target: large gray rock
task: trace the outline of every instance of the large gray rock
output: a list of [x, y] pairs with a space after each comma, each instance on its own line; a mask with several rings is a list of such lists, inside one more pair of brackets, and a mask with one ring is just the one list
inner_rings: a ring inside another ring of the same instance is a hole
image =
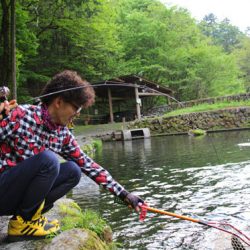
[[52, 242], [44, 247], [43, 250], [53, 250], [57, 249], [64, 250], [74, 250], [93, 249], [100, 250], [105, 249], [104, 243], [100, 241], [96, 235], [85, 230], [81, 229], [73, 229], [71, 230], [65, 231], [63, 232], [52, 240]]

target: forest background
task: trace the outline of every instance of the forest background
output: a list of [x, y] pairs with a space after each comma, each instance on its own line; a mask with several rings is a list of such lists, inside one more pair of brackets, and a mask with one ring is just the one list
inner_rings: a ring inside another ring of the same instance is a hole
[[0, 61], [0, 84], [12, 87], [12, 81], [11, 54], [14, 50], [11, 46], [11, 12], [14, 5], [16, 29], [16, 44], [15, 48], [17, 95], [19, 102], [23, 102], [32, 96], [36, 96], [47, 81], [56, 73], [65, 69], [75, 70], [92, 83], [119, 76], [135, 74], [170, 88], [175, 91], [175, 97], [179, 100], [184, 101], [201, 98], [243, 93], [250, 90], [250, 28], [243, 32], [231, 24], [229, 18], [219, 22], [213, 12], [205, 16], [202, 21], [195, 20], [188, 11], [182, 8], [166, 6], [158, 0], [15, 0], [1, 0]]

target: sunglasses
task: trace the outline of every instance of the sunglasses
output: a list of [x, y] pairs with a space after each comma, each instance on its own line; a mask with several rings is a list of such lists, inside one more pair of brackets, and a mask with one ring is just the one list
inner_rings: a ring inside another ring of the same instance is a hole
[[75, 108], [76, 112], [74, 113], [79, 114], [81, 112], [82, 108], [82, 106], [79, 106], [73, 103], [70, 104]]

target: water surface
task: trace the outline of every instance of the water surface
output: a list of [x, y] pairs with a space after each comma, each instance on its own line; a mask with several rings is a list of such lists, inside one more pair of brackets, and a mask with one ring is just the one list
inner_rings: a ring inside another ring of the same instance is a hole
[[[102, 151], [97, 153], [95, 160], [111, 172], [112, 176], [129, 190], [135, 192], [146, 200], [149, 205], [156, 208], [204, 220], [224, 220], [242, 229], [246, 228], [250, 223], [250, 131], [214, 133], [203, 137], [175, 136], [156, 137], [151, 139], [104, 143]], [[139, 216], [121, 205], [114, 204], [112, 195], [101, 189], [85, 176], [73, 191], [73, 197], [83, 209], [91, 208], [99, 212], [112, 227], [115, 240], [123, 244], [122, 249], [147, 249], [151, 250], [170, 249], [217, 249], [214, 245], [219, 232], [215, 229], [206, 228], [198, 224], [161, 215], [149, 214], [144, 222], [139, 222]]]

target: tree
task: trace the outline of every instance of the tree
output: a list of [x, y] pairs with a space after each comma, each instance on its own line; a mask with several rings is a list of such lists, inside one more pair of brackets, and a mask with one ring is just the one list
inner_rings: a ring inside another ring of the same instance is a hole
[[1, 66], [0, 69], [0, 78], [1, 84], [9, 86], [12, 90], [12, 96], [16, 99], [16, 55], [15, 44], [16, 36], [15, 32], [16, 28], [15, 9], [16, 4], [15, 0], [1, 0], [2, 14], [2, 19], [0, 37], [0, 45], [2, 48], [0, 55]]
[[2, 50], [1, 51], [0, 59], [1, 63], [0, 70], [0, 80], [2, 85], [5, 85], [10, 86], [11, 80], [11, 68], [10, 70], [11, 64], [10, 60], [11, 56], [11, 52], [10, 31], [10, 1], [6, 0], [1, 0], [2, 14], [2, 19], [0, 35], [0, 42]]
[[240, 45], [241, 40], [244, 35], [239, 29], [238, 27], [234, 26], [230, 23], [230, 20], [226, 18], [220, 22], [218, 21], [216, 16], [214, 14], [210, 13], [209, 15], [206, 15], [200, 23], [199, 26], [203, 34], [211, 38], [214, 45], [218, 45], [222, 46], [225, 51], [225, 52], [230, 53], [235, 49], [239, 47]]
[[[17, 83], [20, 78], [20, 67], [25, 61], [29, 56], [31, 54], [36, 52], [33, 51], [37, 49], [37, 44], [32, 36], [32, 32], [28, 31], [25, 23], [26, 19], [26, 13], [21, 9], [18, 1], [12, 0], [1, 0], [1, 14], [2, 18], [1, 22], [0, 45], [0, 60], [1, 64], [0, 71], [0, 76], [1, 84], [9, 86], [12, 90], [12, 94], [15, 99], [16, 95]], [[16, 26], [18, 27], [16, 30]]]
[[119, 33], [119, 37], [123, 44], [124, 50], [124, 56], [127, 66], [128, 73], [133, 73], [141, 74], [150, 79], [163, 84], [173, 89], [180, 100], [187, 100], [222, 94], [228, 94], [240, 92], [243, 90], [241, 82], [237, 80], [239, 73], [234, 57], [225, 54], [220, 47], [213, 45], [210, 40], [201, 33], [194, 20], [186, 10], [175, 8], [167, 8], [157, 1], [138, 0], [134, 1], [130, 1], [120, 0], [120, 15], [118, 21], [121, 28]]
[[199, 25], [202, 31], [202, 33], [208, 37], [216, 38], [215, 37], [217, 36], [218, 26], [218, 20], [216, 16], [212, 13], [205, 15], [205, 16], [202, 21], [201, 21]]
[[250, 91], [250, 39], [249, 37], [245, 37], [242, 41], [242, 46], [238, 49], [234, 51], [234, 54], [237, 59], [238, 63], [239, 66], [242, 72], [242, 74], [241, 76], [244, 81], [245, 87], [248, 92]]
[[[64, 0], [50, 1], [47, 0], [43, 1], [39, 1], [31, 6], [25, 6], [29, 12], [30, 19], [29, 26], [39, 40], [40, 45], [38, 49], [38, 55], [29, 59], [27, 67], [31, 73], [27, 76], [27, 82], [31, 88], [35, 83], [40, 82], [42, 86], [48, 77], [65, 68], [76, 70], [89, 80], [94, 81], [111, 77], [118, 74], [119, 70], [120, 44], [116, 37], [115, 12], [113, 7], [110, 1], [95, 0], [83, 1], [68, 1]], [[34, 24], [35, 19], [36, 20], [36, 27]]]
[[[17, 76], [19, 100], [25, 100], [28, 95], [38, 95], [40, 90], [52, 75], [64, 69], [71, 69], [77, 71], [90, 81], [97, 81], [129, 74], [136, 74], [160, 83], [173, 89], [181, 100], [185, 100], [221, 94], [242, 92], [242, 79], [238, 80], [239, 73], [232, 50], [239, 47], [237, 30], [232, 29], [228, 21], [218, 23], [216, 17], [212, 15], [208, 17], [205, 23], [198, 25], [185, 9], [175, 7], [169, 8], [157, 0], [54, 0], [16, 0], [16, 54]], [[9, 54], [10, 41], [8, 31], [4, 32], [7, 23], [2, 21], [0, 41], [0, 57], [1, 63], [10, 58]], [[11, 0], [1, 0], [2, 7], [1, 18], [5, 20], [10, 14], [4, 7], [9, 6]], [[223, 37], [228, 37], [224, 44]], [[224, 31], [218, 35], [218, 30]], [[7, 33], [9, 39], [4, 39]], [[9, 63], [4, 66], [9, 67]]]
[[11, 33], [11, 48], [10, 46], [11, 52], [11, 77], [13, 94], [13, 98], [16, 99], [17, 99], [17, 92], [16, 73], [16, 21], [15, 8], [16, 2], [15, 0], [11, 0], [10, 7], [11, 5], [11, 29], [10, 27]]

